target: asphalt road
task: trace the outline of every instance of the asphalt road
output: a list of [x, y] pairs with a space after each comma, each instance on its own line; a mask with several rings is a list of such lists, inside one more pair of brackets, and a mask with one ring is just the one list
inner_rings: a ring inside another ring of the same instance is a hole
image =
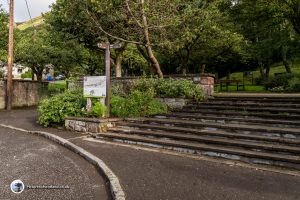
[[72, 140], [76, 145], [80, 146], [102, 159], [114, 172], [119, 178], [128, 200], [300, 200], [300, 177], [259, 170], [207, 161], [188, 158], [141, 150], [108, 144], [99, 143], [93, 139], [82, 139]]
[[[37, 118], [35, 109], [30, 109], [26, 110], [17, 110], [10, 112], [0, 112], [0, 122], [29, 130], [39, 130], [49, 132], [65, 138], [72, 138], [72, 142], [90, 152], [104, 161], [118, 177], [128, 200], [300, 200], [300, 177], [259, 170], [236, 166], [230, 166], [225, 164], [170, 155], [160, 153], [137, 150], [132, 148], [100, 143], [90, 138], [76, 138], [81, 135], [75, 133], [51, 128], [44, 128], [39, 126], [35, 123]], [[2, 156], [0, 162], [0, 166], [2, 166]], [[61, 184], [67, 183], [62, 180]], [[1, 171], [0, 178], [3, 175]], [[21, 175], [25, 175], [22, 171]], [[9, 178], [14, 179], [15, 177]]]
[[[107, 191], [107, 184], [99, 174], [95, 168], [78, 155], [64, 148], [41, 137], [20, 132], [4, 128], [0, 128], [0, 200], [6, 199], [19, 200], [17, 199], [36, 200], [44, 200], [49, 199], [53, 200], [82, 199], [86, 200], [103, 199], [110, 199], [109, 191]], [[26, 189], [20, 194], [15, 194], [11, 192], [10, 187], [11, 182], [18, 179], [22, 180], [26, 186], [67, 186], [71, 189], [58, 190], [50, 189]]]

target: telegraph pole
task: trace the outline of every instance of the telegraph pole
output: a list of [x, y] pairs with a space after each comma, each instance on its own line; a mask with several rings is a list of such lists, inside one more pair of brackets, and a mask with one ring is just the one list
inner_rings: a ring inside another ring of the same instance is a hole
[[12, 106], [12, 97], [13, 83], [12, 76], [13, 58], [13, 54], [14, 36], [14, 0], [10, 0], [10, 6], [9, 10], [10, 15], [9, 22], [9, 35], [8, 60], [8, 66], [7, 85], [7, 92], [6, 90], [7, 98], [6, 110], [11, 110]]

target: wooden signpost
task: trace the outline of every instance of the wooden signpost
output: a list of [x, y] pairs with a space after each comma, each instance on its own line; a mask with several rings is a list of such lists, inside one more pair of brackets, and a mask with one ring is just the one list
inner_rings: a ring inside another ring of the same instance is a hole
[[110, 115], [110, 49], [117, 49], [122, 47], [122, 44], [112, 44], [112, 45], [108, 42], [106, 43], [98, 43], [98, 47], [101, 49], [105, 49], [106, 59], [106, 101], [105, 99], [107, 110], [107, 117], [111, 116]]

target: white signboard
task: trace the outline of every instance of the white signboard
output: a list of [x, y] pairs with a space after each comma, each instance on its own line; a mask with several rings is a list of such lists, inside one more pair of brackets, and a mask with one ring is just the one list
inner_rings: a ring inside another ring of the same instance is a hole
[[87, 77], [84, 77], [84, 97], [98, 97], [96, 98], [102, 97], [106, 97], [106, 76], [91, 76]]

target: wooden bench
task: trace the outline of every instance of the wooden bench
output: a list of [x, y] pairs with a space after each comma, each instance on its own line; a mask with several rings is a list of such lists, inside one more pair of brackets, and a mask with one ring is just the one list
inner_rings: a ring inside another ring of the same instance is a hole
[[218, 82], [220, 85], [220, 91], [223, 91], [223, 87], [226, 86], [226, 91], [228, 91], [228, 86], [232, 84], [236, 84], [237, 90], [238, 91], [239, 91], [239, 87], [243, 87], [243, 90], [245, 90], [245, 85], [243, 84], [239, 84], [243, 82], [240, 80], [219, 80]]

